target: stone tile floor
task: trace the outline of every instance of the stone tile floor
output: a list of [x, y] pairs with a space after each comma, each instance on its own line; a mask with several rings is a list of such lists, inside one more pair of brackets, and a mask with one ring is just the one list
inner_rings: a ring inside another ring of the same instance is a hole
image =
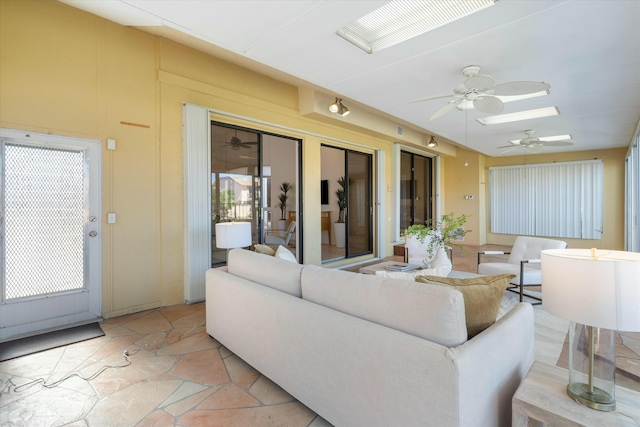
[[[328, 423], [206, 334], [205, 329], [205, 303], [189, 306], [179, 305], [106, 320], [100, 323], [106, 336], [0, 363], [1, 392], [0, 413], [0, 426], [197, 426], [255, 426], [327, 427]], [[24, 389], [15, 389], [40, 377], [50, 384], [75, 371], [89, 377], [106, 365], [117, 366], [126, 365], [125, 350], [129, 351], [131, 364], [122, 368], [109, 368], [89, 382], [74, 377], [53, 388], [44, 388], [39, 383]]]
[[[317, 415], [206, 334], [205, 329], [205, 303], [188, 306], [180, 305], [124, 316], [100, 322], [106, 336], [0, 363], [0, 426], [60, 426], [81, 427], [142, 426], [331, 427], [329, 423]], [[625, 373], [623, 386], [640, 391], [640, 334], [621, 334], [619, 341], [625, 346], [617, 351]], [[41, 377], [50, 384], [76, 371], [87, 377], [93, 375], [106, 365], [121, 366], [127, 362], [122, 353], [129, 350], [131, 365], [123, 368], [109, 368], [89, 382], [74, 377], [53, 388], [44, 388], [40, 384], [21, 390], [14, 389]], [[454, 251], [454, 269], [475, 272], [477, 249], [469, 248], [466, 252]], [[563, 341], [549, 335], [549, 340]]]

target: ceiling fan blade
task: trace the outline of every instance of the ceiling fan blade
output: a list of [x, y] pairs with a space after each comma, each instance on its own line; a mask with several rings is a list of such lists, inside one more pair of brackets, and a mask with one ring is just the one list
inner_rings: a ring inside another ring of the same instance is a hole
[[507, 153], [514, 150], [518, 148], [520, 148], [520, 146], [511, 146], [509, 147], [500, 153], [499, 154], [499, 155]]
[[429, 120], [434, 120], [442, 116], [456, 107], [456, 105], [462, 101], [463, 100], [458, 100], [456, 101], [452, 101], [448, 103], [444, 106], [442, 107], [432, 114]]
[[467, 78], [464, 82], [464, 86], [468, 89], [476, 89], [481, 92], [489, 89], [494, 85], [495, 81], [491, 76], [487, 75], [477, 75]]
[[248, 145], [245, 145], [248, 143], [242, 143], [240, 144], [239, 145], [239, 146], [245, 149], [252, 149], [252, 147]]
[[511, 144], [509, 145], [496, 147], [496, 149], [511, 148], [518, 148], [521, 146], [517, 144]]
[[439, 99], [454, 97], [456, 95], [441, 95], [443, 96], [439, 96], [433, 97], [420, 99], [408, 102], [411, 103], [417, 103], [422, 102]]
[[549, 90], [550, 86], [549, 84], [543, 82], [525, 81], [519, 81], [517, 82], [512, 82], [504, 83], [493, 86], [494, 95], [499, 96], [513, 96], [524, 95]]
[[568, 146], [575, 145], [571, 142], [567, 141], [547, 141], [541, 143], [545, 146]]
[[498, 97], [485, 95], [474, 100], [473, 103], [474, 108], [481, 112], [488, 114], [498, 114], [502, 112], [504, 107], [503, 103]]

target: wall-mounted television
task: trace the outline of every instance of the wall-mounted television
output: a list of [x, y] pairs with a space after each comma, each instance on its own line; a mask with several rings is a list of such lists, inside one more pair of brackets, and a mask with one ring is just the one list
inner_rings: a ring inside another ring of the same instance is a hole
[[324, 205], [328, 205], [329, 203], [329, 195], [328, 184], [328, 180], [321, 180], [321, 204]]

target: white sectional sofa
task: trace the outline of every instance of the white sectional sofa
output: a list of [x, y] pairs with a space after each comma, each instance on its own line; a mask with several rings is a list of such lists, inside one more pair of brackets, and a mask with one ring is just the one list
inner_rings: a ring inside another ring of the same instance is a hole
[[532, 306], [522, 302], [491, 326], [471, 339], [467, 340], [463, 297], [459, 291], [445, 287], [297, 264], [246, 250], [236, 249], [230, 252], [227, 267], [208, 270], [206, 274], [206, 332], [318, 414], [337, 427], [360, 426], [366, 427], [415, 426], [509, 426], [511, 422], [511, 398], [533, 362], [534, 324]]

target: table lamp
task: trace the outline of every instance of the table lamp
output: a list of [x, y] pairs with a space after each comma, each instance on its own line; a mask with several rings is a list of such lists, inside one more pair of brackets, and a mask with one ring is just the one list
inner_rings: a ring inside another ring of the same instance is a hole
[[555, 249], [541, 251], [543, 309], [554, 315], [571, 321], [569, 340], [569, 381], [567, 392], [571, 398], [588, 407], [603, 411], [614, 411], [616, 406], [615, 399], [615, 331], [640, 331], [640, 253], [609, 250], [583, 249]]
[[215, 224], [216, 236], [216, 246], [219, 248], [223, 248], [227, 249], [227, 255], [230, 249], [250, 246], [252, 242], [251, 222], [223, 222]]

